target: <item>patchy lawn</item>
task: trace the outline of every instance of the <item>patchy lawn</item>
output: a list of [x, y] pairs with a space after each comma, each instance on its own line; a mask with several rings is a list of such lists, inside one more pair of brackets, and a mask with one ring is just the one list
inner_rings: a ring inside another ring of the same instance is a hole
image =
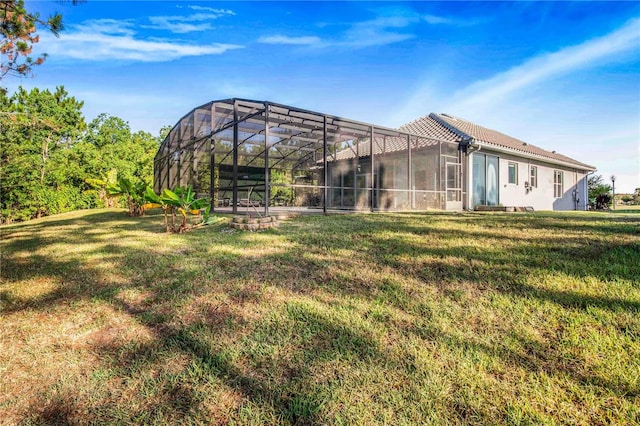
[[77, 212], [1, 228], [0, 337], [0, 423], [295, 424], [482, 424], [510, 423], [628, 424], [640, 422], [640, 213], [546, 213], [522, 214], [436, 213], [364, 214], [299, 217], [267, 232], [243, 233], [218, 225], [179, 235], [164, 234], [161, 215], [130, 219], [119, 210]]

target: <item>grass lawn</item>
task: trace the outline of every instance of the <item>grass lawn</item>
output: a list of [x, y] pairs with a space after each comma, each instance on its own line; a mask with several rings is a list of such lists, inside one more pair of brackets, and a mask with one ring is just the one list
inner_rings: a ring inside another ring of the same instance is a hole
[[130, 219], [120, 210], [98, 210], [71, 213], [1, 228], [0, 337], [0, 423], [221, 424], [636, 424], [640, 423], [640, 212], [499, 214], [455, 213], [360, 214], [298, 217], [269, 232], [244, 233], [218, 225], [179, 235], [165, 235], [160, 214]]

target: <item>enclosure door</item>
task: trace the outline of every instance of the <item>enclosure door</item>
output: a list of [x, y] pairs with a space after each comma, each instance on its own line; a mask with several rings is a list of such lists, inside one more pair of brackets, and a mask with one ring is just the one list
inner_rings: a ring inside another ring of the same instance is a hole
[[370, 197], [369, 199], [371, 189], [370, 180], [370, 174], [356, 174], [356, 185], [355, 189], [356, 199], [356, 208], [361, 209], [366, 208], [370, 206]]
[[461, 163], [446, 162], [446, 210], [462, 210], [462, 191], [460, 171], [461, 171]]

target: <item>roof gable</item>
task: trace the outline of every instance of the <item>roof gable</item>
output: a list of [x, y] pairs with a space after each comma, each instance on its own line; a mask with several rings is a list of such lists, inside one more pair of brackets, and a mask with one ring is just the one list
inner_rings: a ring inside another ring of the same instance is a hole
[[461, 138], [459, 134], [444, 126], [439, 122], [430, 116], [424, 116], [399, 127], [399, 130], [410, 133], [434, 138], [451, 142], [459, 142]]

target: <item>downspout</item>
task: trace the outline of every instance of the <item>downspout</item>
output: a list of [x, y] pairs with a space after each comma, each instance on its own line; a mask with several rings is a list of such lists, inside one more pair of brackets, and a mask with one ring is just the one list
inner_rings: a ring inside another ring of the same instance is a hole
[[595, 173], [597, 171], [593, 170], [595, 171], [589, 171], [584, 177], [584, 189], [585, 211], [589, 209], [588, 187], [588, 178], [590, 175]]
[[472, 169], [473, 165], [470, 159], [472, 153], [481, 151], [482, 146], [476, 143], [475, 139], [467, 136], [462, 138], [462, 140], [459, 145], [459, 149], [463, 151], [465, 155], [466, 161], [466, 167], [468, 176], [466, 176], [467, 194], [466, 206], [466, 210], [469, 211], [473, 210], [472, 203], [473, 198], [473, 194], [472, 175], [473, 171]]
[[574, 179], [576, 183], [576, 186], [574, 192], [574, 211], [577, 211], [579, 206], [578, 186], [578, 178], [577, 180], [578, 175], [578, 171], [576, 170], [574, 170]]

